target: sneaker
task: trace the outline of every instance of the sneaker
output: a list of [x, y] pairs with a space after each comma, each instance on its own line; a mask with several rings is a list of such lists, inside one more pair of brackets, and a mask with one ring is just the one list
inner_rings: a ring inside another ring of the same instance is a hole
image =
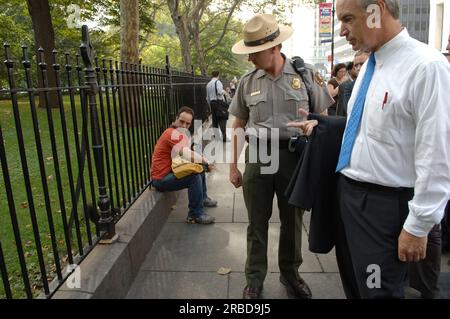
[[212, 199], [208, 197], [205, 200], [204, 198], [203, 205], [205, 207], [216, 207], [218, 202], [217, 201]]
[[196, 217], [187, 217], [186, 222], [190, 224], [210, 224], [214, 223], [215, 219], [215, 218], [205, 213], [201, 215]]

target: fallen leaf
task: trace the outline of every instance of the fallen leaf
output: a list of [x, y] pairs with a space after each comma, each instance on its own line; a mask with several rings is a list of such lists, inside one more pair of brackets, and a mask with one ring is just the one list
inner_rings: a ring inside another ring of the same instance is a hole
[[53, 159], [53, 157], [47, 157], [46, 160], [48, 161], [52, 161]]
[[221, 267], [220, 267], [217, 272], [218, 274], [223, 275], [229, 274], [231, 272], [231, 268]]
[[21, 204], [20, 204], [22, 208], [28, 208], [28, 202], [21, 202]]
[[47, 178], [47, 180], [51, 181], [52, 179], [53, 181], [53, 175], [49, 175]]

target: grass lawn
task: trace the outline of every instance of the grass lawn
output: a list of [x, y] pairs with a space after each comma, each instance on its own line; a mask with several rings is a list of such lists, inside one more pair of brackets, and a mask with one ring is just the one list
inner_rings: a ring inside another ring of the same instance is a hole
[[[58, 160], [60, 170], [64, 201], [62, 207], [59, 198], [55, 168], [56, 158], [52, 155], [51, 141], [46, 108], [36, 108], [43, 151], [43, 158], [45, 169], [45, 176], [48, 186], [51, 210], [47, 212], [42, 184], [31, 112], [28, 98], [19, 98], [19, 110], [31, 188], [47, 275], [50, 282], [56, 275], [55, 270], [55, 256], [52, 248], [48, 214], [52, 216], [54, 225], [59, 259], [63, 267], [68, 264], [66, 243], [63, 224], [63, 211], [66, 210], [65, 216], [69, 221], [72, 204], [68, 171], [69, 167], [65, 152], [60, 113], [59, 109], [52, 109]], [[21, 239], [30, 280], [35, 295], [41, 292], [42, 284], [30, 210], [31, 204], [27, 198], [24, 175], [20, 155], [13, 109], [10, 101], [0, 101], [0, 122], [5, 146], [15, 208], [17, 215]], [[7, 267], [9, 279], [13, 293], [13, 298], [26, 298], [6, 193], [3, 175], [0, 169], [0, 239]], [[96, 234], [96, 229], [94, 224], [85, 219], [81, 196], [78, 202], [78, 218], [81, 236], [77, 236], [74, 226], [71, 231], [73, 256], [79, 254], [82, 247], [88, 245], [87, 227], [89, 227], [94, 238]], [[67, 127], [71, 166], [75, 188], [79, 167], [76, 151], [74, 129], [69, 97], [64, 95], [64, 105]], [[110, 168], [113, 169], [111, 142], [109, 138], [109, 130], [113, 128], [116, 163], [119, 168], [115, 123], [111, 127], [107, 127], [108, 142], [110, 157]], [[113, 204], [117, 208], [116, 187], [121, 197], [122, 192], [129, 193], [126, 186], [123, 191], [119, 181], [116, 185], [113, 172], [111, 176]], [[82, 117], [79, 97], [75, 96], [75, 105], [79, 139], [81, 139]], [[87, 202], [92, 203], [91, 190], [86, 159], [84, 175]], [[127, 164], [129, 171], [138, 171], [143, 180], [147, 178], [143, 172], [143, 167], [134, 165], [129, 158]], [[162, 127], [153, 127], [147, 144], [154, 145]], [[6, 297], [0, 277], [0, 299]], [[98, 196], [96, 175], [94, 175], [94, 193]], [[119, 139], [123, 148], [124, 142], [121, 135]], [[88, 130], [89, 139], [91, 134], [89, 125]], [[95, 170], [94, 163], [92, 163], [94, 174]], [[92, 145], [88, 151], [92, 152]]]

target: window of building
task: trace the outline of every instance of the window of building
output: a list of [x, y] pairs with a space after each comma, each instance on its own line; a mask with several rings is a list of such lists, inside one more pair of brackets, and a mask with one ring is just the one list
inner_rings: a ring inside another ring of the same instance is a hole
[[402, 8], [402, 14], [405, 15], [408, 13], [408, 5], [403, 5]]
[[427, 28], [427, 24], [423, 21], [421, 26], [421, 30], [424, 31], [425, 31], [429, 28]]

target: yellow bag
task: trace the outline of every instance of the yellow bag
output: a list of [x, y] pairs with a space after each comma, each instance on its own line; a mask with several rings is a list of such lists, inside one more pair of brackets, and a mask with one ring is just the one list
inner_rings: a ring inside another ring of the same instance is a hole
[[178, 156], [174, 158], [173, 157], [171, 166], [174, 176], [178, 179], [180, 179], [186, 176], [193, 174], [197, 174], [203, 172], [203, 167], [202, 165], [197, 163], [193, 163], [187, 160], [186, 160], [179, 156]]

